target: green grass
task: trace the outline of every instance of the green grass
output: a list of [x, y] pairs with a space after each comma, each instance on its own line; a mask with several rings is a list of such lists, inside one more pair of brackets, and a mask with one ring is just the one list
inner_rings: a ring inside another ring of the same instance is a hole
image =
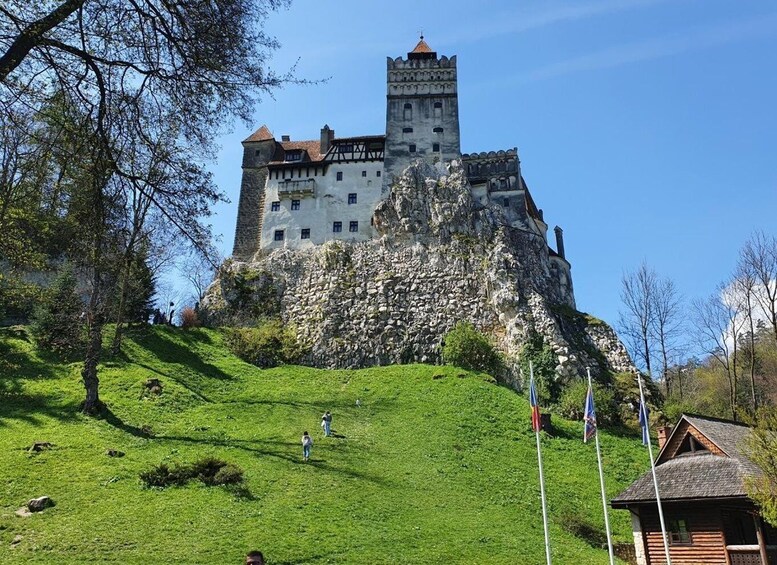
[[[105, 418], [93, 419], [77, 413], [83, 394], [78, 364], [61, 364], [36, 352], [24, 329], [0, 328], [0, 563], [240, 563], [248, 549], [262, 549], [272, 564], [313, 563], [544, 563], [544, 548], [535, 445], [525, 399], [487, 377], [452, 368], [418, 365], [331, 371], [294, 367], [260, 370], [237, 359], [225, 349], [218, 331], [153, 328], [127, 337], [124, 357], [101, 365], [101, 396], [110, 409]], [[594, 446], [581, 443], [582, 424], [554, 418], [557, 433], [542, 439], [554, 563], [606, 564], [607, 552], [564, 530], [565, 517], [573, 515], [603, 531]], [[208, 487], [198, 482], [162, 490], [143, 488], [138, 474], [160, 463], [189, 462], [211, 454], [245, 469], [245, 488]], [[609, 497], [613, 496], [645, 470], [647, 456], [633, 436], [601, 434]], [[57, 506], [25, 519], [13, 513], [30, 498], [46, 494], [55, 500]], [[610, 512], [616, 541], [629, 542], [632, 536], [626, 512]], [[311, 463], [301, 463], [300, 435], [306, 428], [315, 438]], [[323, 438], [318, 419], [326, 409], [333, 411], [335, 438]], [[145, 396], [143, 382], [158, 377], [165, 386], [161, 396]], [[35, 441], [53, 442], [54, 448], [36, 455], [26, 451]], [[123, 459], [105, 456], [106, 448], [127, 452]], [[23, 539], [12, 547], [15, 535]]]

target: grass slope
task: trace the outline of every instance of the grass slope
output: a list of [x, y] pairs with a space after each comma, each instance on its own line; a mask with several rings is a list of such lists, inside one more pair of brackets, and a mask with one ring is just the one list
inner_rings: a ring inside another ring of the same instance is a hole
[[[544, 548], [534, 436], [529, 428], [529, 407], [524, 398], [484, 377], [452, 368], [417, 365], [333, 371], [294, 367], [260, 371], [228, 353], [218, 331], [153, 328], [127, 338], [124, 358], [104, 363], [101, 369], [101, 394], [111, 410], [103, 420], [84, 417], [76, 410], [83, 395], [78, 365], [59, 364], [35, 351], [23, 329], [7, 328], [0, 332], [0, 563], [241, 563], [246, 550], [260, 548], [273, 564], [318, 563], [544, 563]], [[603, 531], [595, 451], [581, 442], [582, 424], [555, 419], [557, 435], [542, 439], [555, 563], [607, 563], [607, 552], [567, 532], [562, 525], [574, 514]], [[162, 462], [187, 462], [211, 454], [242, 466], [246, 473], [245, 490], [205, 486], [199, 483], [162, 490], [142, 488], [138, 473]], [[601, 434], [610, 497], [645, 470], [647, 457], [635, 438]], [[31, 497], [49, 494], [58, 505], [26, 519], [13, 513]], [[632, 539], [626, 513], [614, 511], [611, 516], [617, 542]], [[315, 438], [311, 463], [302, 464], [299, 438], [306, 428]], [[333, 411], [335, 438], [322, 438], [318, 419], [326, 409]], [[165, 391], [158, 397], [145, 396], [143, 384], [147, 378], [161, 378]], [[53, 450], [31, 455], [26, 449], [35, 441], [53, 442]], [[124, 458], [106, 457], [106, 448], [126, 451]]]

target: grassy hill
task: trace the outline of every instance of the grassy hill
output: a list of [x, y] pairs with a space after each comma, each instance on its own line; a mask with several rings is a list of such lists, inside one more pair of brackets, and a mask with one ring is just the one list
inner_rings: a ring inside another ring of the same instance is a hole
[[[273, 564], [312, 563], [544, 563], [544, 548], [535, 447], [526, 399], [484, 377], [452, 368], [418, 365], [332, 371], [295, 367], [259, 370], [228, 353], [217, 330], [191, 331], [156, 327], [128, 337], [123, 358], [106, 362], [101, 368], [101, 396], [111, 409], [103, 419], [86, 418], [77, 412], [83, 394], [78, 365], [60, 364], [36, 352], [23, 329], [0, 328], [0, 563], [241, 563], [247, 549], [260, 548]], [[542, 439], [555, 563], [594, 564], [607, 562], [607, 552], [569, 531], [591, 528], [604, 532], [594, 448], [581, 442], [582, 424], [555, 419], [556, 435]], [[208, 487], [198, 482], [165, 489], [144, 489], [138, 474], [162, 462], [190, 462], [204, 455], [218, 456], [245, 469], [245, 488]], [[604, 433], [601, 437], [609, 497], [646, 470], [647, 456], [636, 438]], [[51, 495], [57, 506], [26, 518], [13, 515], [32, 496]], [[626, 512], [612, 512], [616, 541], [631, 542], [630, 523]], [[315, 439], [311, 463], [301, 463], [300, 435], [307, 428]], [[333, 411], [336, 437], [323, 438], [318, 420], [326, 409]], [[158, 377], [165, 386], [160, 396], [147, 394], [143, 382]], [[54, 443], [53, 449], [32, 455], [26, 449], [38, 440]], [[106, 449], [124, 450], [126, 457], [108, 458]]]

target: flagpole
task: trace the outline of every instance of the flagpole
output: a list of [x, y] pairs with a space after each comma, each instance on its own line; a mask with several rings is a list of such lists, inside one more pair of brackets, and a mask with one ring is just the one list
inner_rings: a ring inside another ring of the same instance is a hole
[[[648, 439], [647, 444], [651, 464], [651, 468], [654, 485], [658, 510], [667, 565], [671, 565], [671, 561], [669, 547], [661, 501], [659, 491], [652, 451], [652, 447], [649, 434], [649, 423], [646, 416], [645, 421]], [[638, 383], [640, 395], [640, 405], [641, 409], [646, 409], [641, 378], [641, 374], [637, 372]]]
[[[603, 475], [603, 468], [600, 450], [600, 445], [598, 435], [598, 421], [595, 430], [595, 442], [598, 464], [601, 491], [606, 532], [610, 565], [614, 565], [614, 554], [608, 515], [607, 501], [606, 497], [604, 480]], [[592, 391], [592, 381], [590, 372], [590, 368], [587, 368], [587, 372], [589, 389]]]
[[[548, 523], [546, 502], [542, 461], [540, 443], [540, 425], [535, 431], [538, 459], [539, 473], [541, 493], [543, 520], [545, 543], [545, 548], [547, 565], [551, 565], [550, 541], [548, 527]], [[534, 379], [533, 372], [533, 364], [530, 360], [530, 373], [532, 384]]]

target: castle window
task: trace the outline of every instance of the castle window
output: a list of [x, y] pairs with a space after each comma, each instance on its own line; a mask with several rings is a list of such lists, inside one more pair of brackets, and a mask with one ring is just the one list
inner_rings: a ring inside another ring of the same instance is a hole
[[255, 156], [260, 156], [261, 152], [260, 150], [255, 150]]
[[506, 208], [510, 207], [509, 206], [509, 200], [506, 198], [504, 198], [503, 201], [503, 206]]
[[271, 211], [275, 212], [280, 211], [280, 201], [273, 201], [271, 204]]
[[301, 239], [310, 239], [310, 228], [304, 228], [302, 229], [301, 230]]
[[440, 102], [435, 102], [434, 105], [433, 113], [435, 118], [440, 118], [442, 113], [442, 103]]
[[349, 205], [358, 203], [357, 202], [357, 193], [349, 193], [348, 196], [348, 203]]
[[408, 103], [405, 103], [404, 106], [403, 114], [404, 120], [412, 120], [412, 104]]
[[349, 226], [349, 232], [358, 232], [358, 221], [350, 221]]
[[283, 241], [284, 239], [284, 230], [275, 230], [274, 235], [274, 241]]
[[433, 152], [439, 152], [440, 150], [440, 144], [438, 143], [434, 143], [433, 146]]
[[411, 127], [405, 127], [407, 128], [403, 128], [403, 133], [413, 133], [413, 128]]
[[379, 170], [377, 171], [376, 172], [376, 177], [381, 177], [381, 171]]
[[434, 108], [437, 109], [442, 109], [442, 103], [440, 102], [435, 102], [434, 104]]
[[416, 151], [416, 145], [414, 144], [410, 144], [409, 147], [409, 152], [411, 153], [415, 153]]
[[338, 181], [342, 181], [343, 179], [343, 172], [341, 171], [336, 173], [336, 180]]
[[300, 151], [288, 151], [285, 156], [285, 160], [288, 161], [300, 161], [302, 157], [302, 152]]
[[434, 134], [435, 133], [441, 134], [444, 131], [442, 127], [435, 127], [433, 130]]
[[355, 150], [353, 144], [344, 144], [339, 146], [338, 151], [338, 152], [342, 154], [345, 153], [351, 153]]
[[300, 200], [296, 199], [293, 199], [291, 202], [291, 210], [299, 210], [300, 208]]
[[334, 233], [338, 233], [342, 232], [342, 222], [340, 221], [337, 221], [333, 222], [333, 231]]
[[367, 172], [368, 171], [364, 170], [362, 172], [362, 177], [366, 177], [367, 176]]

